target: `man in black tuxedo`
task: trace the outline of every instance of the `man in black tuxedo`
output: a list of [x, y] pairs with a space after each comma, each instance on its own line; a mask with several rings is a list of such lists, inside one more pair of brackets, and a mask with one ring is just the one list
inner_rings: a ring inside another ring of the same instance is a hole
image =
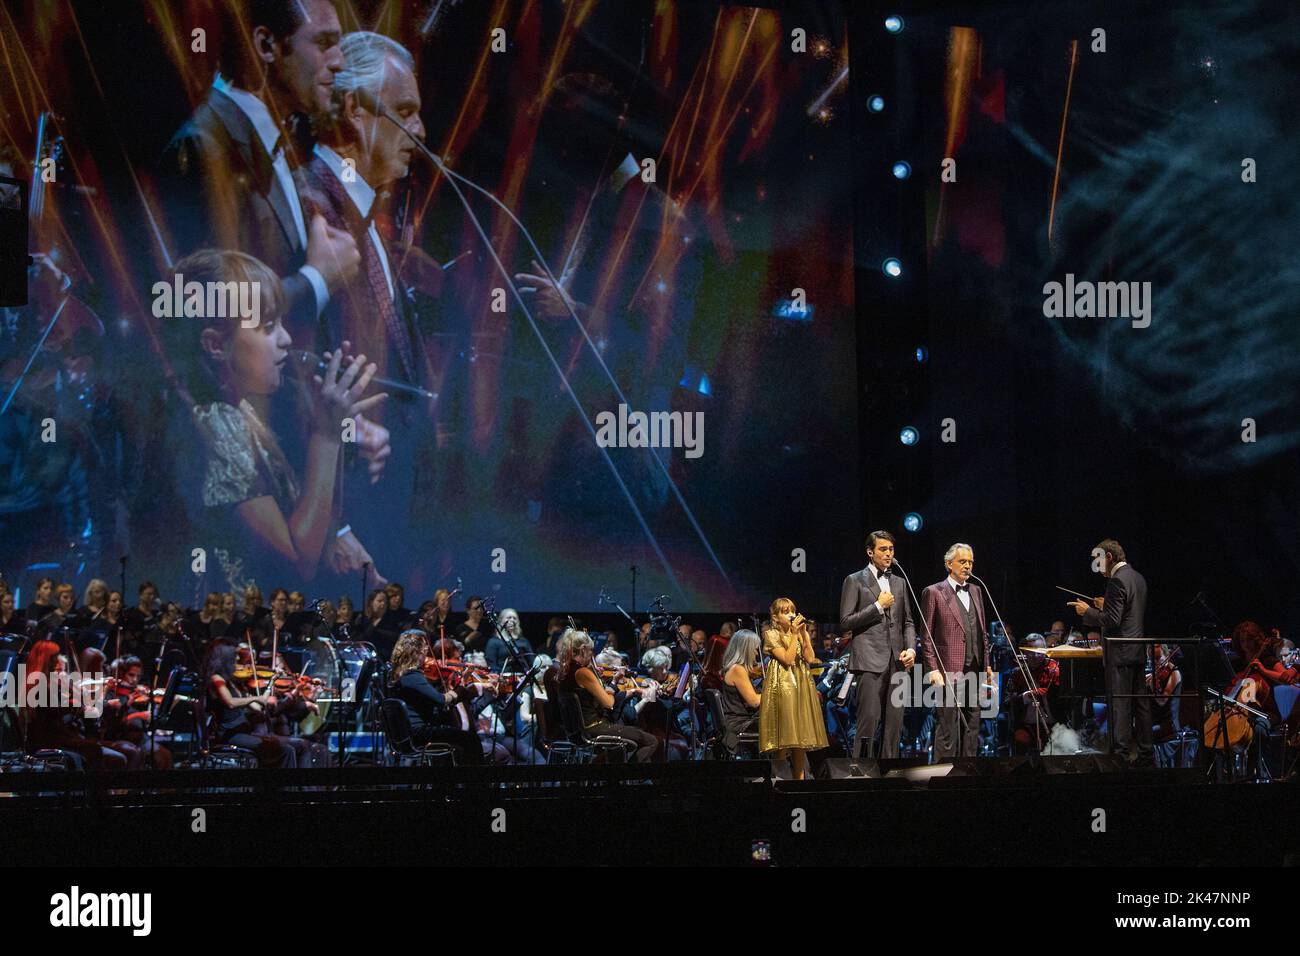
[[[1123, 643], [1111, 645], [1104, 639], [1113, 637], [1140, 638], [1145, 636], [1144, 623], [1147, 589], [1144, 577], [1127, 563], [1124, 549], [1114, 539], [1105, 539], [1093, 551], [1100, 554], [1102, 563], [1101, 572], [1108, 578], [1105, 597], [1093, 598], [1093, 607], [1080, 599], [1069, 603], [1089, 626], [1102, 628], [1106, 676], [1112, 710], [1109, 716], [1114, 742], [1114, 753], [1124, 756], [1138, 766], [1154, 766], [1152, 712], [1151, 699], [1144, 684], [1148, 645]], [[1136, 715], [1136, 754], [1133, 758], [1134, 719]]]
[[912, 608], [905, 585], [896, 586], [893, 565], [895, 538], [887, 531], [874, 531], [867, 537], [866, 548], [869, 561], [865, 568], [846, 577], [842, 587], [840, 607], [840, 629], [853, 632], [849, 665], [858, 682], [855, 752], [860, 756], [876, 756], [875, 735], [884, 708], [883, 734], [879, 755], [886, 758], [897, 757], [903, 717], [903, 703], [892, 693], [895, 677], [914, 666], [916, 635]]

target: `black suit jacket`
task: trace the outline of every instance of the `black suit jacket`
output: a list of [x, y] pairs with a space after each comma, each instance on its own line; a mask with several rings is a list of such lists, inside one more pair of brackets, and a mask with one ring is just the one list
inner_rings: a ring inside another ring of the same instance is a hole
[[[1100, 627], [1103, 637], [1119, 637], [1136, 638], [1145, 636], [1144, 624], [1147, 589], [1145, 578], [1130, 565], [1126, 564], [1108, 578], [1103, 610], [1089, 607], [1083, 615], [1084, 622], [1092, 627]], [[1110, 659], [1118, 663], [1132, 664], [1143, 661], [1147, 653], [1147, 644], [1117, 644], [1106, 648]]]
[[882, 613], [875, 605], [881, 592], [875, 577], [867, 567], [844, 578], [840, 606], [840, 629], [853, 631], [850, 658], [850, 670], [857, 672], [882, 673], [889, 667], [889, 661], [908, 648], [915, 649], [916, 635], [913, 609], [901, 576], [895, 575], [890, 583], [895, 602]]
[[[159, 187], [174, 261], [198, 249], [209, 247], [239, 250], [260, 259], [281, 277], [289, 302], [289, 326], [308, 326], [316, 321], [316, 298], [311, 284], [298, 270], [306, 263], [306, 249], [301, 243], [289, 203], [297, 198], [285, 195], [273, 171], [271, 159], [248, 118], [230, 97], [214, 88], [172, 138], [161, 159]], [[310, 225], [310, 216], [304, 208], [304, 226]]]

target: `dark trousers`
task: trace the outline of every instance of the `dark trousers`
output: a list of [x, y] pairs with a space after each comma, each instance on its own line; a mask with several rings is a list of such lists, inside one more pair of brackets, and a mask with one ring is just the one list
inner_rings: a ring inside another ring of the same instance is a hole
[[428, 725], [413, 730], [412, 737], [414, 743], [419, 746], [429, 743], [445, 743], [451, 746], [455, 752], [455, 762], [459, 765], [479, 765], [485, 762], [484, 748], [477, 734], [470, 731]]
[[310, 744], [301, 738], [270, 734], [234, 733], [225, 737], [225, 742], [234, 746], [254, 751], [262, 768], [290, 768], [307, 767], [311, 766], [310, 751]]
[[630, 759], [635, 762], [648, 762], [653, 760], [659, 747], [659, 740], [654, 734], [636, 727], [604, 721], [585, 728], [584, 734], [591, 740], [598, 736], [610, 736], [617, 737], [635, 744], [637, 749]]
[[[903, 671], [897, 660], [892, 659], [885, 671], [879, 673], [863, 672], [854, 672], [857, 682], [857, 708], [854, 753], [860, 757], [896, 758], [899, 754], [899, 745], [904, 713], [904, 708], [891, 703], [892, 676]], [[881, 719], [882, 709], [884, 717], [882, 740], [878, 749], [875, 740], [875, 735]]]
[[1113, 753], [1128, 757], [1133, 753], [1134, 721], [1136, 717], [1136, 745], [1138, 758], [1145, 760], [1153, 759], [1152, 699], [1145, 683], [1145, 661], [1141, 660], [1133, 663], [1120, 663], [1113, 660], [1107, 661], [1107, 683], [1112, 705], [1108, 717], [1112, 731], [1114, 743]]
[[965, 662], [964, 672], [956, 675], [946, 674], [943, 702], [937, 713], [933, 752], [936, 760], [949, 759], [959, 756], [972, 757], [979, 755], [981, 718], [977, 690], [983, 672], [982, 653]]

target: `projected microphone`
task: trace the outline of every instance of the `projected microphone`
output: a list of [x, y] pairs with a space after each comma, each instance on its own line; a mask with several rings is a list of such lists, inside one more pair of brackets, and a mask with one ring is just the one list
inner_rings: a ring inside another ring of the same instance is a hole
[[[421, 387], [408, 383], [377, 376], [371, 379], [371, 384], [392, 392], [399, 392], [436, 401], [437, 395]], [[290, 362], [299, 367], [311, 370], [316, 374], [323, 375], [328, 366], [327, 360], [314, 353], [302, 350], [289, 350]]]

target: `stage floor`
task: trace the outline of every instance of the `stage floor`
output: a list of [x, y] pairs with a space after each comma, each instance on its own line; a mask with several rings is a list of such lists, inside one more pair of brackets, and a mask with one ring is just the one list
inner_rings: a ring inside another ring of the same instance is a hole
[[0, 775], [0, 828], [9, 865], [247, 865], [262, 862], [301, 865], [519, 864], [544, 865], [750, 865], [757, 855], [776, 865], [926, 865], [1273, 866], [1296, 862], [1297, 783], [1213, 784], [1198, 770], [1072, 772], [1068, 765], [975, 766], [948, 773], [803, 781], [773, 780], [768, 762], [704, 762], [641, 767], [619, 766], [464, 768], [350, 768], [287, 771], [225, 770], [87, 774], [27, 773]]

